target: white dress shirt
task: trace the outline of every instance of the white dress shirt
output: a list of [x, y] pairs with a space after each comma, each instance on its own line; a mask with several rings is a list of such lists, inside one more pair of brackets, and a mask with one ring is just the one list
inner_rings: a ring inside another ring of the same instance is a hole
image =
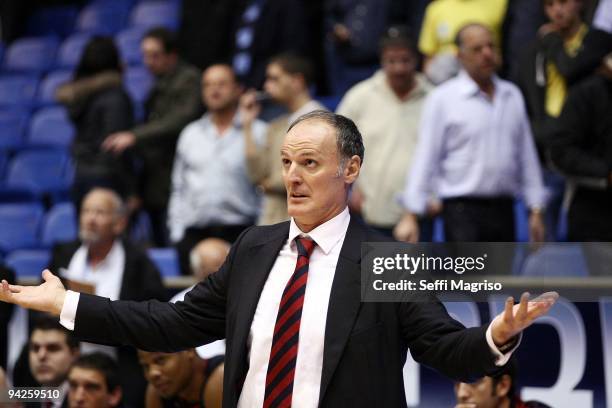
[[[301, 231], [292, 219], [290, 223], [289, 236], [278, 256], [270, 272], [259, 299], [252, 322], [248, 339], [249, 359], [249, 368], [238, 403], [239, 408], [263, 407], [267, 370], [274, 328], [282, 293], [295, 268], [298, 253], [294, 240], [297, 236], [308, 236], [317, 243], [309, 260], [309, 271], [302, 313], [293, 390], [292, 408], [314, 408], [318, 406], [323, 362], [325, 330], [329, 300], [337, 263], [349, 224], [350, 216], [347, 207], [339, 214], [306, 234]], [[73, 330], [79, 296], [76, 292], [68, 291], [60, 316], [60, 321], [68, 330]], [[487, 342], [496, 359], [496, 363], [499, 367], [505, 364], [520, 341], [507, 354], [502, 354], [493, 343], [490, 325], [485, 335]]]
[[427, 98], [422, 116], [419, 138], [406, 188], [402, 199], [404, 207], [416, 214], [423, 214], [431, 195], [444, 199], [462, 197], [495, 197], [506, 196], [523, 198], [529, 208], [543, 208], [546, 201], [546, 193], [543, 183], [541, 170], [522, 96], [517, 87], [509, 82], [493, 77], [494, 93], [492, 100], [483, 93], [475, 82], [466, 72], [462, 71], [454, 78], [434, 89]]
[[257, 350], [249, 355], [249, 368], [238, 404], [238, 408], [259, 407], [263, 406], [266, 377], [274, 328], [283, 291], [294, 271], [298, 254], [294, 239], [300, 235], [307, 235], [317, 243], [309, 260], [309, 270], [301, 320], [293, 390], [292, 407], [297, 408], [316, 407], [318, 404], [322, 371], [324, 339], [328, 304], [338, 259], [350, 220], [348, 207], [343, 212], [306, 234], [302, 232], [291, 218], [288, 239], [277, 257], [262, 291], [251, 326], [248, 341], [249, 351]]

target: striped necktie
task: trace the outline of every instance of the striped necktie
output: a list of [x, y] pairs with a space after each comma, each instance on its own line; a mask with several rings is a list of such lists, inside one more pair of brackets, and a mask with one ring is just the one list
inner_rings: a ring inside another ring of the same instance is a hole
[[308, 277], [309, 259], [316, 244], [311, 238], [297, 237], [296, 242], [298, 256], [294, 272], [284, 289], [279, 307], [274, 330], [271, 350], [266, 378], [264, 408], [281, 407], [291, 407], [293, 387], [298, 347], [300, 325], [306, 287]]

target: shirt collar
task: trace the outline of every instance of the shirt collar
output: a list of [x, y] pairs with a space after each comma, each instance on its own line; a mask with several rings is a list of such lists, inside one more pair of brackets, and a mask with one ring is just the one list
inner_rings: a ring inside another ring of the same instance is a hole
[[[464, 96], [469, 97], [478, 95], [482, 92], [479, 87], [477, 83], [472, 79], [466, 71], [462, 69], [457, 75], [456, 78], [459, 84], [460, 91]], [[495, 94], [502, 93], [504, 92], [504, 87], [501, 86], [502, 84], [497, 75], [493, 75], [492, 79], [495, 91]]]
[[305, 233], [300, 230], [293, 218], [290, 219], [289, 240], [292, 246], [295, 238], [299, 236], [307, 236], [314, 240], [319, 248], [327, 255], [344, 236], [346, 233], [350, 219], [350, 215], [347, 206], [343, 211], [331, 219], [320, 225], [308, 233]]
[[[211, 113], [208, 112], [203, 115], [201, 119], [203, 126], [208, 127], [214, 127], [214, 123], [212, 121], [212, 117]], [[232, 128], [235, 129], [240, 129], [242, 128], [239, 111], [237, 111], [234, 116], [232, 120]]]
[[[96, 271], [105, 265], [109, 264], [115, 261], [119, 255], [121, 248], [121, 242], [116, 238], [111, 249], [102, 262], [96, 266], [96, 268], [91, 271]], [[88, 248], [86, 245], [82, 245], [85, 249], [87, 256], [86, 265], [90, 268]]]

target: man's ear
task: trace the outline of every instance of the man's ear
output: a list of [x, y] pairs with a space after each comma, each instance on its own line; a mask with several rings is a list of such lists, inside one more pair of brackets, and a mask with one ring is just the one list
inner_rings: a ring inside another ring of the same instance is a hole
[[508, 395], [508, 393], [511, 387], [512, 383], [511, 377], [509, 375], [505, 374], [504, 374], [499, 380], [496, 385], [496, 389], [494, 390], [496, 395], [496, 396], [501, 397], [507, 396], [512, 399], [512, 396]]
[[347, 162], [343, 170], [343, 175], [344, 179], [347, 184], [351, 184], [355, 182], [359, 176], [361, 165], [361, 159], [358, 155], [353, 155]]
[[109, 397], [109, 406], [113, 407], [117, 407], [121, 401], [122, 397], [122, 390], [120, 386], [116, 386], [115, 389], [110, 392]]

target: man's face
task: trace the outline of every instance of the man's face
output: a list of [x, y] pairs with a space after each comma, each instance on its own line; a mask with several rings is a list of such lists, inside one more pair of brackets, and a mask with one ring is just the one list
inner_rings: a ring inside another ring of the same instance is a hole
[[176, 63], [177, 57], [175, 53], [166, 53], [161, 42], [157, 39], [148, 37], [143, 39], [141, 46], [144, 64], [154, 76], [160, 76], [170, 72]]
[[550, 21], [557, 26], [557, 28], [562, 30], [570, 28], [576, 21], [580, 20], [580, 13], [582, 5], [580, 0], [544, 0], [544, 9], [547, 16]]
[[389, 46], [384, 49], [381, 56], [381, 64], [389, 85], [394, 89], [403, 89], [413, 81], [416, 68], [416, 59], [410, 50], [407, 48], [399, 46]]
[[100, 372], [94, 369], [85, 368], [76, 366], [71, 369], [68, 377], [69, 383], [69, 388], [68, 399], [70, 408], [110, 408], [115, 407], [119, 404], [121, 397], [121, 393], [118, 388], [112, 392], [108, 390], [104, 375]]
[[118, 210], [109, 194], [102, 191], [93, 191], [87, 195], [83, 201], [80, 214], [80, 227], [79, 236], [84, 243], [89, 245], [112, 242], [118, 236], [122, 233], [125, 226], [125, 221], [123, 217], [118, 214]]
[[266, 79], [264, 83], [264, 90], [277, 102], [286, 106], [295, 93], [295, 82], [297, 79], [292, 75], [283, 70], [279, 64], [274, 63], [267, 65], [266, 75]]
[[68, 345], [66, 339], [66, 334], [58, 330], [42, 330], [36, 329], [31, 334], [29, 348], [29, 361], [32, 374], [36, 381], [42, 385], [47, 386], [59, 386], [65, 380], [71, 365], [78, 354], [78, 350], [72, 350]]
[[483, 27], [477, 26], [473, 26], [464, 30], [463, 35], [463, 44], [459, 51], [459, 58], [464, 68], [472, 78], [477, 81], [485, 81], [490, 79], [497, 69], [499, 61], [499, 56], [491, 32]]
[[163, 398], [170, 398], [176, 395], [187, 387], [191, 378], [194, 365], [195, 353], [194, 349], [182, 352], [167, 354], [169, 353], [150, 352], [138, 351], [139, 360], [144, 372], [145, 378], [157, 391]]
[[502, 402], [506, 402], [510, 400], [506, 397], [507, 389], [500, 387], [493, 388], [493, 379], [490, 377], [484, 377], [473, 383], [455, 383], [455, 392], [457, 401], [461, 407], [484, 408], [502, 408]]
[[282, 171], [283, 178], [287, 193], [288, 214], [294, 217], [299, 226], [313, 228], [330, 219], [344, 209], [347, 203], [348, 185], [353, 183], [358, 176], [360, 162], [356, 159], [357, 163], [345, 166], [343, 170], [339, 171], [340, 161], [337, 149], [336, 132], [332, 127], [323, 121], [313, 119], [299, 123], [290, 130], [285, 137], [284, 143], [281, 149]]
[[225, 110], [237, 104], [240, 96], [241, 89], [229, 67], [222, 65], [215, 65], [210, 67], [203, 73], [202, 80], [202, 95], [203, 101], [210, 112]]

